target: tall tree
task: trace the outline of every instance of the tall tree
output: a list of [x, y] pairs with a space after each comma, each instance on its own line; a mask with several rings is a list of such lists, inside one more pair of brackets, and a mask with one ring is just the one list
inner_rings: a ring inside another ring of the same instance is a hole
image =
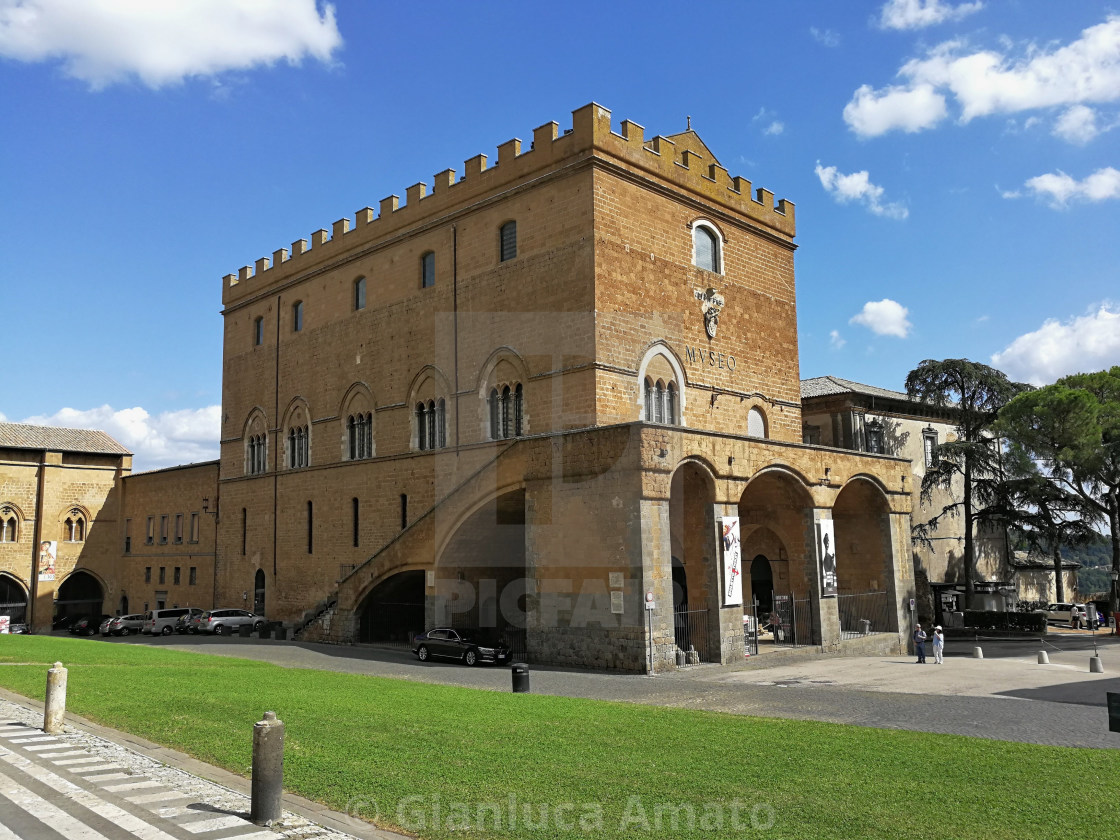
[[1001, 415], [1001, 426], [1042, 463], [1053, 480], [1084, 500], [1108, 522], [1112, 546], [1112, 566], [1113, 578], [1110, 596], [1110, 611], [1120, 612], [1120, 599], [1116, 579], [1120, 572], [1120, 365], [1109, 370], [1065, 377], [1053, 384], [1019, 396], [1005, 407]]
[[921, 497], [923, 502], [931, 501], [934, 489], [941, 488], [953, 493], [959, 480], [962, 497], [949, 503], [926, 523], [914, 527], [914, 538], [924, 542], [945, 517], [962, 516], [964, 521], [964, 569], [967, 603], [971, 608], [975, 594], [976, 563], [975, 548], [975, 526], [979, 522], [1001, 518], [1004, 511], [1002, 485], [1004, 474], [999, 441], [993, 437], [992, 427], [1001, 408], [1028, 386], [1012, 382], [1002, 372], [983, 364], [964, 359], [924, 360], [906, 378], [906, 390], [911, 398], [936, 406], [950, 409], [955, 421], [957, 439], [939, 444], [934, 465], [927, 470], [922, 480]]

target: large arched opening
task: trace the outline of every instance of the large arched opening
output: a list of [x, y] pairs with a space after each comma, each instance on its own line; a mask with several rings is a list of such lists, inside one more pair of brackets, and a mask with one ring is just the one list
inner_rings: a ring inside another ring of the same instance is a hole
[[8, 616], [10, 625], [25, 624], [27, 611], [27, 592], [20, 581], [11, 575], [4, 573], [0, 573], [0, 616]]
[[[686, 652], [692, 647], [702, 662], [720, 662], [720, 588], [717, 569], [719, 556], [716, 540], [715, 509], [715, 485], [712, 475], [704, 465], [687, 460], [674, 471], [670, 487], [670, 512], [671, 573], [674, 585], [674, 635], [677, 648]], [[682, 599], [677, 601], [678, 588]]]
[[744, 596], [744, 612], [749, 615], [756, 611], [761, 624], [769, 623], [772, 612], [779, 612], [784, 630], [780, 641], [789, 644], [809, 644], [816, 638], [813, 597], [815, 576], [815, 561], [811, 549], [812, 497], [799, 477], [783, 469], [770, 469], [751, 479], [740, 498], [738, 508], [739, 512], [743, 557], [750, 562], [750, 573]]
[[889, 502], [881, 488], [870, 480], [857, 478], [848, 482], [837, 496], [832, 512], [834, 525], [838, 606], [842, 636], [863, 635], [869, 632], [897, 631], [898, 618], [894, 605], [895, 587]]
[[425, 574], [423, 570], [406, 570], [390, 575], [376, 585], [365, 598], [359, 611], [358, 641], [362, 643], [389, 644], [409, 644], [413, 636], [425, 630]]
[[61, 618], [84, 616], [99, 616], [103, 613], [104, 591], [100, 582], [91, 573], [81, 570], [76, 570], [67, 577], [58, 588], [55, 604], [55, 621]]

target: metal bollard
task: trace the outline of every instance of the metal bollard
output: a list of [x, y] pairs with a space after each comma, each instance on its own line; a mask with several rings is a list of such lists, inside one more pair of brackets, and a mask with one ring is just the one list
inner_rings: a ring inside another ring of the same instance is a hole
[[53, 667], [48, 670], [44, 711], [43, 731], [48, 734], [61, 734], [63, 730], [65, 714], [67, 679], [68, 672], [61, 662], [56, 662]]
[[524, 663], [514, 663], [511, 668], [512, 674], [512, 689], [513, 693], [528, 693], [530, 690], [529, 666]]
[[984, 659], [982, 647], [978, 646], [974, 646], [972, 654], [972, 657], [976, 659]]
[[1038, 650], [1038, 664], [1049, 664], [1048, 653], [1044, 650]]
[[1102, 660], [1100, 659], [1099, 655], [1091, 656], [1089, 661], [1090, 667], [1090, 673], [1102, 673], [1104, 672]]
[[260, 825], [269, 825], [282, 817], [281, 801], [283, 790], [283, 753], [284, 723], [276, 718], [275, 712], [266, 711], [262, 720], [255, 724], [253, 734], [251, 800], [251, 822]]

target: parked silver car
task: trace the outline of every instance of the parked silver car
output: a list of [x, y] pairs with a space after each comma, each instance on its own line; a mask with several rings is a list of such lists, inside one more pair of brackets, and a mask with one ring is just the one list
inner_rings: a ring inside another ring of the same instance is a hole
[[145, 614], [131, 614], [129, 615], [117, 616], [110, 619], [102, 625], [102, 635], [108, 635], [125, 636], [142, 631], [145, 620]]
[[228, 635], [244, 625], [249, 625], [255, 630], [262, 628], [267, 622], [266, 618], [243, 609], [231, 608], [221, 608], [202, 613], [192, 625], [195, 632], [204, 633], [212, 633], [218, 635]]

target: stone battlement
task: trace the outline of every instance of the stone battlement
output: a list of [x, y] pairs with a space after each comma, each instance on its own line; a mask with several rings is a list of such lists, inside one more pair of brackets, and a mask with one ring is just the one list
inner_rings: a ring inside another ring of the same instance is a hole
[[223, 304], [227, 305], [259, 293], [275, 282], [315, 267], [348, 249], [388, 239], [407, 230], [438, 219], [504, 189], [509, 189], [547, 170], [589, 156], [609, 160], [639, 175], [665, 181], [791, 239], [795, 234], [794, 205], [782, 198], [775, 205], [773, 193], [760, 187], [752, 194], [751, 182], [728, 171], [693, 148], [661, 135], [645, 140], [643, 126], [624, 119], [617, 134], [611, 127], [611, 111], [593, 102], [572, 112], [572, 128], [561, 133], [555, 120], [534, 129], [531, 147], [523, 152], [520, 139], [512, 139], [498, 146], [497, 162], [488, 166], [487, 156], [482, 153], [464, 161], [464, 173], [456, 180], [456, 171], [447, 168], [435, 175], [431, 193], [423, 181], [406, 188], [404, 205], [397, 194], [381, 199], [377, 212], [368, 206], [356, 212], [353, 224], [348, 217], [334, 222], [331, 230], [321, 229], [291, 245], [223, 277]]

